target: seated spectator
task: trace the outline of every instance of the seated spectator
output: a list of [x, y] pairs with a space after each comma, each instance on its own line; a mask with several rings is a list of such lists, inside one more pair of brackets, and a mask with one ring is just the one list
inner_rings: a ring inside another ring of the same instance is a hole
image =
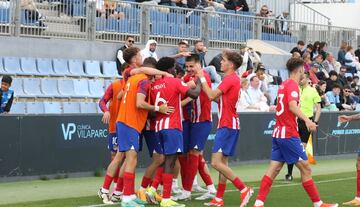
[[332, 71], [333, 70], [339, 73], [340, 71], [341, 64], [335, 60], [335, 59], [332, 53], [328, 53], [326, 59], [323, 61], [322, 65], [323, 65], [325, 70], [328, 72]]
[[326, 82], [327, 86], [326, 88], [326, 92], [331, 91], [334, 86], [334, 85], [338, 85], [342, 87], [342, 85], [338, 78], [338, 74], [334, 71], [331, 71], [329, 74], [330, 76], [328, 80]]
[[254, 73], [251, 74], [246, 77], [248, 80], [252, 79], [252, 77], [256, 76], [258, 78], [259, 82], [259, 89], [266, 95], [267, 91], [268, 93], [268, 88], [269, 82], [272, 82], [271, 78], [267, 76], [267, 74], [265, 72], [266, 69], [264, 65], [262, 64], [263, 63], [259, 64]]
[[304, 51], [303, 53], [305, 43], [301, 40], [299, 42], [298, 40], [297, 46], [293, 48], [293, 49], [289, 52], [293, 54], [295, 52], [299, 53], [301, 57], [302, 56], [303, 56]]
[[340, 101], [340, 98], [341, 86], [337, 84], [334, 84], [331, 91], [326, 92], [326, 95], [328, 99], [331, 106], [331, 107], [329, 108], [334, 109], [334, 106], [339, 110], [343, 109], [342, 105]]
[[249, 10], [247, 3], [245, 0], [225, 0], [223, 1], [222, 2], [222, 3], [227, 10], [242, 11], [248, 12]]
[[306, 51], [305, 49], [303, 56], [308, 53], [310, 54], [310, 57], [312, 61], [313, 59], [312, 55], [313, 47], [315, 47], [311, 44], [308, 44], [306, 47]]
[[125, 67], [125, 60], [123, 58], [123, 51], [127, 48], [132, 47], [135, 42], [135, 40], [133, 36], [127, 36], [126, 40], [124, 45], [118, 49], [116, 58], [116, 62], [118, 73], [121, 74]]
[[330, 103], [325, 93], [326, 89], [327, 86], [325, 81], [319, 81], [319, 82], [315, 87], [318, 93], [321, 98], [321, 108], [325, 108], [330, 106]]
[[260, 21], [262, 21], [262, 32], [266, 33], [270, 33], [275, 34], [275, 30], [274, 21], [271, 19], [272, 13], [269, 9], [267, 5], [263, 5], [260, 10], [260, 13], [256, 15], [264, 18]]
[[318, 41], [316, 41], [313, 46], [312, 54], [311, 57], [312, 55], [312, 60], [314, 60], [319, 54], [320, 42]]
[[356, 96], [360, 96], [360, 91], [359, 82], [359, 78], [358, 76], [354, 76], [353, 79], [353, 80], [350, 85], [352, 90]]
[[169, 56], [175, 59], [177, 65], [178, 65], [185, 70], [185, 59], [186, 57], [191, 55], [191, 52], [188, 51], [189, 47], [189, 45], [187, 41], [185, 40], [183, 40], [178, 43], [178, 47], [175, 53], [175, 55]]
[[303, 57], [304, 63], [304, 68], [305, 72], [309, 72], [311, 68], [311, 62], [312, 64], [311, 58], [311, 54], [309, 53], [304, 53]]
[[298, 52], [293, 52], [292, 54], [292, 58], [302, 58], [301, 54]]
[[277, 32], [280, 34], [287, 35], [291, 35], [289, 25], [289, 21], [288, 23], [289, 17], [289, 12], [285, 11], [282, 14], [276, 17], [276, 21], [275, 21]]
[[324, 60], [322, 55], [320, 54], [316, 56], [314, 62], [318, 64], [319, 66], [319, 70], [317, 74], [317, 76], [319, 80], [323, 80], [329, 78], [329, 74], [328, 73], [325, 69], [322, 63], [323, 63]]
[[339, 61], [341, 65], [345, 65], [345, 63], [348, 63], [353, 61], [351, 60], [346, 60], [345, 58], [346, 52], [346, 48], [347, 50], [348, 44], [346, 42], [342, 42], [342, 43], [339, 50], [338, 55], [338, 61]]
[[355, 51], [355, 55], [358, 59], [359, 61], [360, 59], [360, 45], [358, 45], [358, 49], [356, 50]]
[[108, 19], [108, 18], [121, 19], [125, 17], [125, 14], [121, 12], [117, 12], [116, 10], [117, 8], [117, 4], [115, 1], [105, 0], [99, 0], [101, 1], [96, 1], [96, 17], [102, 17]]
[[356, 104], [358, 100], [358, 98], [355, 98], [355, 96], [351, 90], [350, 86], [345, 86], [341, 94], [340, 99], [342, 108], [339, 110], [352, 111], [356, 109]]
[[360, 71], [360, 64], [358, 59], [356, 59], [356, 55], [355, 57], [354, 51], [352, 47], [353, 46], [348, 46], [346, 49], [345, 59], [346, 61], [345, 65], [348, 66], [357, 68], [355, 69], [359, 71]]
[[157, 43], [155, 40], [148, 40], [148, 41], [145, 48], [142, 50], [141, 51], [141, 55], [143, 60], [149, 57], [152, 57], [156, 59], [157, 61], [158, 59], [158, 57], [156, 53]]
[[239, 75], [241, 75], [246, 71], [251, 70], [254, 68], [254, 64], [260, 63], [261, 62], [261, 58], [257, 52], [252, 49], [254, 48], [248, 48], [245, 46], [241, 46], [240, 49], [240, 53], [243, 58], [243, 62], [241, 66], [237, 71]]
[[327, 43], [325, 42], [321, 42], [319, 46], [319, 54], [322, 55], [324, 61], [326, 59], [327, 55]]
[[176, 2], [177, 1], [169, 0], [160, 0], [160, 3], [159, 1], [158, 5], [169, 6], [175, 7], [176, 5], [175, 1]]
[[23, 9], [25, 13], [25, 19], [29, 21], [30, 22], [37, 22], [40, 27], [44, 27], [46, 26], [43, 21], [43, 20], [45, 17], [41, 15], [41, 14], [37, 8], [35, 2], [32, 0], [21, 0], [20, 5], [21, 9]]
[[2, 78], [1, 82], [0, 93], [0, 114], [5, 114], [9, 113], [13, 102], [14, 96], [14, 91], [10, 89], [12, 81], [12, 79], [10, 76], [6, 75], [5, 74]]
[[309, 79], [311, 80], [312, 84], [318, 84], [319, 82], [319, 80], [316, 75], [319, 71], [319, 69], [320, 65], [316, 63], [312, 63], [311, 68], [309, 72]]
[[345, 75], [347, 70], [346, 67], [342, 66], [341, 65], [339, 76], [338, 74], [338, 78], [340, 85], [340, 86], [344, 87], [344, 86], [348, 85], [348, 83], [347, 79]]
[[269, 111], [270, 107], [267, 104], [267, 99], [261, 91], [260, 88], [260, 80], [256, 77], [258, 76], [253, 76], [250, 80], [250, 88], [249, 85], [249, 80], [245, 80], [242, 82], [242, 86], [240, 99], [239, 108], [240, 111], [261, 111], [266, 112], [264, 111]]

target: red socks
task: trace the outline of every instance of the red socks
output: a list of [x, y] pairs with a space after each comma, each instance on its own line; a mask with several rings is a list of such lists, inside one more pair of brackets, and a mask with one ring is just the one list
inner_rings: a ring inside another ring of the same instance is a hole
[[158, 187], [158, 186], [162, 180], [162, 176], [164, 172], [164, 168], [162, 167], [158, 167], [156, 173], [156, 174], [151, 185], [153, 188], [157, 189]]
[[259, 192], [257, 198], [257, 200], [259, 200], [263, 202], [265, 202], [266, 199], [271, 187], [273, 182], [270, 177], [269, 177], [265, 175], [262, 179], [261, 182]]
[[187, 173], [185, 177], [184, 176], [186, 186], [183, 186], [184, 190], [191, 192], [192, 188], [192, 185], [194, 181], [194, 179], [197, 173], [198, 169], [198, 161], [199, 159], [197, 155], [189, 154], [188, 157], [187, 169]]
[[202, 155], [199, 155], [199, 158], [198, 162], [199, 160], [198, 169], [199, 173], [203, 180], [207, 187], [208, 186], [213, 184], [213, 182], [210, 175], [205, 172], [205, 160], [204, 160]]
[[118, 179], [120, 168], [118, 168], [114, 177], [113, 182], [116, 183], [118, 182]]
[[123, 192], [124, 196], [128, 196], [136, 194], [135, 193], [134, 185], [135, 181], [135, 174], [133, 173], [125, 172], [124, 175], [124, 187]]
[[357, 197], [360, 197], [360, 170], [357, 170]]
[[223, 199], [226, 188], [226, 183], [220, 183], [219, 182], [217, 191], [216, 196], [218, 198]]
[[114, 178], [111, 176], [107, 174], [106, 175], [104, 179], [104, 182], [102, 188], [105, 189], [109, 190], [111, 184]]
[[307, 181], [302, 183], [303, 186], [305, 190], [309, 196], [313, 203], [321, 201], [317, 188], [313, 180], [311, 179]]
[[236, 188], [240, 191], [244, 189], [246, 187], [243, 182], [238, 178], [240, 177], [236, 177], [232, 182]]
[[141, 184], [141, 187], [145, 189], [150, 185], [152, 181], [151, 178], [150, 178], [143, 176]]
[[187, 186], [185, 177], [186, 177], [187, 170], [187, 166], [188, 162], [187, 163], [188, 158], [186, 154], [185, 156], [179, 156], [178, 158], [180, 165], [180, 171], [182, 183], [183, 188], [185, 186]]
[[171, 193], [172, 183], [173, 175], [171, 174], [163, 173], [162, 177], [163, 181], [163, 199], [169, 199], [171, 197]]
[[117, 183], [115, 191], [122, 192], [123, 192], [124, 186], [124, 178], [123, 177], [119, 177], [117, 181]]

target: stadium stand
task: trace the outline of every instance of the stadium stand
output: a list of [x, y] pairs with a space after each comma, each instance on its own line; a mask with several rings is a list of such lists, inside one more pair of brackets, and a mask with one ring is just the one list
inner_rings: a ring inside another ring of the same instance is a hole
[[54, 59], [53, 62], [53, 68], [55, 73], [54, 76], [67, 76], [69, 75], [69, 71], [68, 64], [67, 60], [63, 59]]

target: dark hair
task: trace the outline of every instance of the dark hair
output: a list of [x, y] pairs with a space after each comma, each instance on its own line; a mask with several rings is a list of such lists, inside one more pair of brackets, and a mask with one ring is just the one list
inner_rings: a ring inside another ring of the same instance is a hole
[[315, 47], [311, 44], [308, 44], [307, 47], [308, 49], [309, 47], [312, 51], [314, 48]]
[[301, 40], [296, 43], [299, 45], [305, 46], [303, 45], [305, 45], [304, 41]]
[[5, 74], [2, 78], [1, 82], [7, 83], [7, 84], [11, 85], [12, 81], [12, 78], [10, 76], [6, 75]]
[[345, 89], [350, 89], [351, 91], [351, 87], [348, 85], [346, 85], [342, 88]]
[[353, 77], [350, 76], [346, 78], [348, 82], [352, 82], [353, 81]]
[[329, 77], [334, 76], [338, 76], [338, 73], [335, 71], [333, 70], [329, 72]]
[[297, 68], [302, 67], [304, 66], [304, 62], [303, 59], [299, 58], [291, 58], [287, 61], [286, 66], [287, 68], [290, 73], [297, 69]]
[[166, 72], [171, 69], [175, 67], [175, 59], [170, 57], [163, 57], [161, 58], [160, 58], [156, 65], [156, 68], [162, 71], [165, 71]]
[[189, 45], [185, 42], [182, 41], [178, 43], [178, 46], [182, 45], [186, 45], [188, 48]]
[[326, 84], [326, 81], [320, 80], [322, 81], [319, 81], [317, 85], [321, 86], [322, 85]]
[[181, 75], [181, 77], [185, 75], [185, 71], [180, 65], [176, 64], [175, 65], [176, 75], [179, 75], [177, 76]]
[[127, 37], [126, 35], [126, 40], [130, 38], [136, 39], [135, 38], [133, 35], [128, 35]]
[[197, 44], [204, 41], [201, 40], [196, 40], [194, 43], [195, 46]]
[[334, 84], [332, 89], [337, 88], [342, 89], [342, 87], [338, 84], [336, 83]]
[[256, 78], [259, 78], [256, 76], [252, 76], [250, 79], [250, 81], [252, 81]]
[[240, 54], [236, 52], [230, 51], [226, 51], [223, 53], [223, 57], [226, 57], [229, 61], [233, 63], [235, 67], [234, 70], [237, 70], [242, 64], [243, 60]]
[[155, 58], [151, 57], [147, 57], [149, 58], [144, 59], [143, 64], [144, 67], [149, 67], [156, 68], [156, 66], [157, 62]]
[[309, 79], [310, 75], [310, 73], [308, 72], [304, 72], [305, 77], [308, 79]]
[[200, 58], [198, 54], [192, 53], [189, 57], [188, 55], [185, 59], [185, 62], [189, 62], [193, 61], [197, 63], [201, 62], [200, 61]]
[[353, 81], [355, 79], [359, 79], [359, 76], [353, 76]]
[[125, 49], [123, 53], [123, 59], [124, 59], [126, 63], [131, 64], [131, 59], [138, 54], [139, 51], [140, 53], [140, 49], [136, 47], [131, 47], [126, 49]]
[[318, 45], [320, 45], [319, 50], [322, 51], [323, 51], [323, 48], [328, 45], [327, 44], [326, 42], [322, 42]]

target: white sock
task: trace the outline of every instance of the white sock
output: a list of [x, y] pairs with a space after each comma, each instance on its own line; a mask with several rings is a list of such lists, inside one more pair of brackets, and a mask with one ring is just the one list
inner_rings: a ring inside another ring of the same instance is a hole
[[133, 199], [132, 195], [128, 196], [126, 196], [124, 195], [122, 199], [122, 201], [126, 203], [132, 201]]
[[215, 200], [218, 202], [221, 202], [223, 199], [216, 197], [215, 196]]
[[215, 188], [214, 184], [207, 186], [207, 188], [209, 192], [209, 193], [214, 194], [218, 193], [217, 192], [216, 188]]
[[248, 187], [245, 187], [244, 189], [239, 192], [244, 193], [247, 189], [248, 191]]
[[321, 201], [313, 203], [314, 205], [314, 207], [320, 207], [323, 203], [324, 202]]
[[109, 193], [109, 189], [101, 188], [101, 192], [104, 193], [108, 194]]
[[360, 201], [360, 197], [355, 197], [355, 200]]
[[178, 188], [178, 179], [173, 179], [172, 184], [172, 188]]
[[259, 200], [256, 200], [255, 205], [256, 206], [263, 206], [264, 204], [264, 202]]
[[186, 195], [191, 195], [191, 192], [189, 191], [183, 190], [183, 193]]
[[138, 197], [134, 194], [129, 196], [131, 197], [131, 201], [132, 200], [136, 199]]
[[119, 196], [123, 193], [119, 191], [115, 191], [112, 193], [118, 196]]
[[197, 186], [198, 185], [197, 176], [198, 175], [196, 175], [193, 182], [193, 186]]

